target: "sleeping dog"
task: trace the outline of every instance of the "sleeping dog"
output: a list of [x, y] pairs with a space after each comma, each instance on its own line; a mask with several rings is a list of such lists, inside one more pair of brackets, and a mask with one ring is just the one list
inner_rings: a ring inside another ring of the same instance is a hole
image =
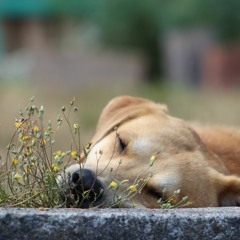
[[[174, 196], [176, 202], [187, 196], [191, 202], [191, 207], [239, 206], [240, 202], [240, 130], [215, 127], [207, 127], [196, 125], [192, 125], [180, 119], [170, 116], [166, 106], [146, 99], [127, 96], [121, 96], [111, 100], [103, 110], [99, 120], [89, 153], [82, 156], [79, 160], [80, 164], [71, 165], [66, 171], [72, 194], [78, 199], [83, 199], [81, 207], [97, 206], [110, 206], [113, 201], [124, 200], [124, 195], [131, 196], [131, 190], [134, 194], [133, 201], [137, 207], [156, 208], [158, 199], [168, 199]], [[126, 207], [130, 206], [129, 201], [122, 201], [121, 206]], [[88, 192], [87, 197], [83, 198], [83, 193]], [[180, 190], [176, 196], [174, 192]], [[120, 188], [125, 188], [121, 193]]]

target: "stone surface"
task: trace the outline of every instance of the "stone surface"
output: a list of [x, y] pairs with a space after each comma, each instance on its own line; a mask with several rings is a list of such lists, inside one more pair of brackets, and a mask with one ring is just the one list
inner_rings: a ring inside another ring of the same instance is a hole
[[5, 239], [17, 240], [24, 239], [32, 239], [36, 240], [41, 239], [69, 239], [73, 240], [78, 239], [110, 239], [122, 240], [131, 239], [145, 239], [149, 240], [154, 239], [162, 239], [166, 240], [173, 239], [217, 239], [240, 239], [240, 208], [216, 208], [194, 209], [159, 210], [129, 209], [93, 209], [89, 210], [77, 209], [46, 209], [44, 212], [37, 209], [0, 208], [0, 240]]

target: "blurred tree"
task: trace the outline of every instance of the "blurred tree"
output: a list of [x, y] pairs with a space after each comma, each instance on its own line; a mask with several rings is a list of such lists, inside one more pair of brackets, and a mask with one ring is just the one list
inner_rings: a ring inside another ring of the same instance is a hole
[[123, 50], [123, 49], [127, 50], [131, 49], [139, 52], [143, 60], [143, 71], [142, 75], [144, 80], [152, 82], [159, 81], [159, 78], [162, 74], [163, 69], [162, 56], [162, 39], [164, 23], [166, 19], [165, 2], [168, 1], [150, 0], [147, 1], [143, 0], [113, 0], [72, 0], [70, 4], [65, 1], [61, 1], [61, 4], [58, 4], [63, 11], [61, 12], [71, 12], [72, 15], [89, 20], [93, 21], [100, 30], [102, 43], [106, 46]]
[[239, 30], [240, 22], [240, 1], [236, 0], [227, 0], [229, 1], [221, 0], [198, 0], [199, 14], [198, 18], [205, 24], [214, 29], [217, 35], [218, 39], [224, 42], [234, 42], [240, 40], [240, 28]]
[[169, 18], [175, 27], [205, 27], [215, 32], [216, 36], [218, 40], [224, 43], [235, 42], [240, 40], [240, 32], [239, 28], [240, 24], [240, 1], [236, 0], [227, 0], [229, 1], [221, 0], [182, 0], [180, 5], [179, 3], [180, 1], [176, 0], [177, 4], [173, 4], [170, 12]]
[[144, 1], [134, 0], [101, 0], [100, 9], [95, 16], [96, 21], [101, 30], [103, 42], [108, 46], [113, 46], [122, 49], [132, 49], [137, 51], [141, 54], [143, 61], [143, 71], [142, 75], [144, 80], [152, 82], [159, 80], [159, 76], [161, 76], [163, 71], [162, 56], [162, 45], [163, 23], [160, 18], [165, 16], [164, 11], [163, 1], [153, 0]]
[[92, 18], [93, 11], [96, 7], [97, 0], [95, 3], [93, 0], [67, 0], [69, 1], [63, 0], [49, 0], [55, 7], [55, 14], [61, 17], [68, 17], [78, 19], [86, 20]]
[[160, 81], [163, 71], [163, 60], [162, 56], [163, 40], [164, 33], [172, 28], [191, 27], [206, 27], [216, 32], [220, 40], [225, 41], [232, 41], [240, 38], [240, 33], [239, 29], [240, 23], [240, 0], [145, 0], [71, 0], [67, 1], [63, 0], [53, 0], [59, 6], [59, 10], [63, 13], [89, 21], [93, 21], [99, 29], [101, 34], [101, 38], [104, 44], [108, 47], [112, 47], [120, 49], [129, 49], [138, 51], [141, 55], [144, 63], [143, 72], [143, 79], [149, 82]]

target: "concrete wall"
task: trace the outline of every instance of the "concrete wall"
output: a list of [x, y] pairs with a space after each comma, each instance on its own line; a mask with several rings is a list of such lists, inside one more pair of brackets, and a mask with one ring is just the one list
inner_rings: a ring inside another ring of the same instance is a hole
[[89, 240], [94, 239], [124, 240], [129, 239], [145, 239], [149, 240], [154, 239], [197, 239], [201, 240], [208, 239], [223, 239], [225, 240], [240, 239], [240, 208], [207, 208], [203, 209], [150, 210], [136, 209], [95, 209], [90, 210], [74, 209], [53, 209], [42, 211], [35, 209], [0, 209], [0, 239], [9, 239], [13, 240], [26, 239], [72, 239], [85, 239]]

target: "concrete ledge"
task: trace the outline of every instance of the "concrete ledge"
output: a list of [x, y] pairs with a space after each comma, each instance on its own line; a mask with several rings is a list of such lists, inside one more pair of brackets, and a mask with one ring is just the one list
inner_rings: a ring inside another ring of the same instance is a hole
[[240, 239], [240, 208], [231, 207], [233, 208], [216, 208], [194, 209], [158, 210], [130, 209], [93, 209], [89, 210], [77, 209], [51, 209], [44, 211], [34, 209], [0, 208], [0, 239], [9, 239], [13, 240], [28, 239], [40, 240], [45, 239], [69, 239], [73, 240], [78, 239], [85, 239], [89, 240], [94, 239], [114, 239], [118, 240], [135, 239], [196, 239], [225, 239]]

